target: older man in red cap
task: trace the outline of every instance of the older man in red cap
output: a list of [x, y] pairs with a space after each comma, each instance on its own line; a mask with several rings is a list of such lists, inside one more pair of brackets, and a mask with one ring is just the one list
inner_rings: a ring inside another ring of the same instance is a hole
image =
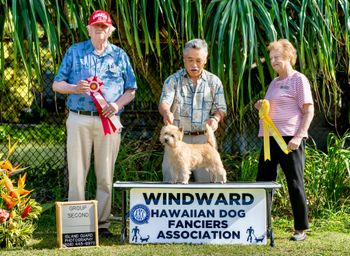
[[85, 187], [86, 181], [93, 152], [94, 168], [97, 186], [96, 197], [98, 204], [98, 210], [99, 232], [101, 237], [110, 237], [109, 222], [111, 211], [112, 187], [115, 164], [119, 150], [122, 126], [120, 122], [120, 116], [125, 106], [134, 99], [137, 87], [134, 73], [128, 55], [120, 48], [112, 44], [108, 40], [114, 30], [111, 18], [108, 12], [101, 10], [97, 10], [90, 16], [87, 28], [91, 39], [75, 44], [68, 49], [53, 82], [53, 91], [68, 95], [66, 104], [69, 112], [66, 122], [67, 132], [67, 155], [69, 178], [69, 184], [68, 201], [75, 201], [85, 200]]

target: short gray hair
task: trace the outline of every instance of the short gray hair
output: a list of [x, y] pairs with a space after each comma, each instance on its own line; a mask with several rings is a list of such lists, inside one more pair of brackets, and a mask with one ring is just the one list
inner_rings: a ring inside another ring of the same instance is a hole
[[208, 46], [205, 40], [199, 39], [192, 39], [185, 44], [183, 52], [185, 53], [187, 49], [191, 48], [194, 49], [203, 49], [205, 52], [207, 56], [208, 54]]
[[[109, 32], [108, 30], [109, 36], [116, 30], [116, 29], [112, 24], [109, 28]], [[92, 25], [88, 25], [86, 26], [88, 30], [88, 32], [90, 32], [91, 26]]]

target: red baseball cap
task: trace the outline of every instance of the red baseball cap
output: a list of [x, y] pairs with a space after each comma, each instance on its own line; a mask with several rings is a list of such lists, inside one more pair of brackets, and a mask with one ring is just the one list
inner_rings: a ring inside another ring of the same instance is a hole
[[95, 10], [91, 15], [88, 22], [88, 25], [92, 25], [100, 23], [110, 26], [112, 25], [111, 17], [110, 16], [108, 12], [101, 10]]

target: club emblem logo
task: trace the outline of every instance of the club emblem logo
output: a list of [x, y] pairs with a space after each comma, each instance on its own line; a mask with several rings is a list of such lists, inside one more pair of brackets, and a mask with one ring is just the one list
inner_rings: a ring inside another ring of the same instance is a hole
[[150, 216], [150, 211], [148, 207], [142, 204], [138, 204], [134, 206], [133, 206], [131, 210], [130, 211], [130, 218], [133, 223], [141, 225], [142, 224], [148, 223]]

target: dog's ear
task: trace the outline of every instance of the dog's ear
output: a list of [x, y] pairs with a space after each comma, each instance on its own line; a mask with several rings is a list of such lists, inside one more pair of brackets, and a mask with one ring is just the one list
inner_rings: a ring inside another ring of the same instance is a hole
[[184, 134], [184, 130], [183, 127], [181, 127], [178, 129], [180, 133], [179, 138], [180, 141], [184, 140], [183, 139]]

